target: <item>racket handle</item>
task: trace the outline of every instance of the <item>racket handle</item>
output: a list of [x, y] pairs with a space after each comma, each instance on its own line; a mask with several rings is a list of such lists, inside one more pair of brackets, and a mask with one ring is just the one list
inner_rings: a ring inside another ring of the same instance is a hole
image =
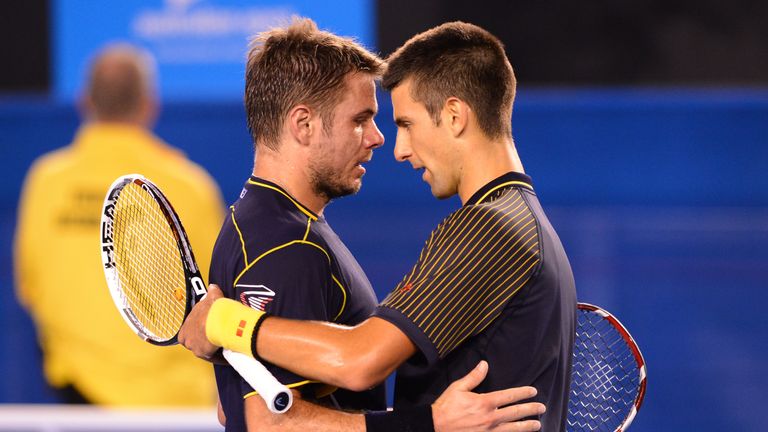
[[232, 366], [253, 389], [257, 391], [264, 400], [269, 410], [276, 414], [281, 414], [286, 412], [292, 405], [292, 392], [285, 386], [276, 380], [272, 374], [258, 361], [252, 357], [239, 353], [230, 350], [224, 349], [223, 354], [228, 363]]

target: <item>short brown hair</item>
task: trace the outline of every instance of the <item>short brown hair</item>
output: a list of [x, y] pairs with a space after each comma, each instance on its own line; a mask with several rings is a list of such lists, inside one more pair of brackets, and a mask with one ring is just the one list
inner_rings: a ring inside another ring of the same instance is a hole
[[248, 56], [246, 72], [245, 103], [247, 122], [255, 144], [276, 149], [285, 117], [293, 106], [303, 103], [319, 111], [325, 126], [329, 127], [332, 120], [333, 109], [341, 99], [345, 85], [344, 77], [351, 72], [364, 72], [379, 77], [383, 69], [383, 61], [350, 38], [341, 37], [328, 32], [319, 30], [312, 20], [305, 18], [294, 18], [290, 26], [270, 30], [262, 33], [252, 42]]
[[381, 84], [389, 92], [407, 79], [412, 79], [411, 96], [417, 101], [423, 103], [436, 125], [440, 124], [440, 112], [448, 97], [457, 97], [467, 103], [475, 112], [481, 130], [491, 138], [511, 136], [511, 116], [516, 87], [514, 72], [505, 54], [503, 44], [494, 36], [478, 26], [461, 22], [451, 22], [439, 26], [414, 36], [387, 59], [388, 65]]
[[105, 47], [98, 53], [90, 64], [85, 92], [87, 96], [91, 101], [94, 115], [100, 120], [107, 121], [120, 121], [129, 120], [139, 112], [146, 100], [154, 95], [155, 62], [153, 57], [148, 52], [126, 43], [113, 43]]

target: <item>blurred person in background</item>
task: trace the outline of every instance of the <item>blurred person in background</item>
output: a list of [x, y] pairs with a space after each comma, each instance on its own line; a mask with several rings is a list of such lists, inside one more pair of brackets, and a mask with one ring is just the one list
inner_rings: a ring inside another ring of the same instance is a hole
[[36, 160], [27, 174], [20, 201], [14, 251], [17, 298], [34, 319], [42, 352], [45, 377], [62, 403], [89, 403], [111, 406], [209, 406], [215, 403], [215, 386], [207, 363], [194, 358], [181, 347], [156, 347], [144, 342], [131, 331], [115, 308], [107, 288], [98, 248], [101, 205], [109, 185], [120, 175], [139, 172], [155, 181], [170, 198], [185, 225], [201, 268], [207, 272], [212, 248], [223, 217], [223, 202], [217, 185], [207, 172], [151, 132], [159, 109], [155, 88], [155, 64], [151, 55], [128, 44], [114, 44], [106, 47], [93, 58], [79, 104], [83, 122], [70, 145], [44, 155]]

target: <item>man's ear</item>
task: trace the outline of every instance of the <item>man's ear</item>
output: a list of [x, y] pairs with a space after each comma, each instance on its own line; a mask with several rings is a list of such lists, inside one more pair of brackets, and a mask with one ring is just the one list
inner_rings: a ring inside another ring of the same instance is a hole
[[287, 117], [288, 124], [288, 128], [294, 140], [302, 145], [308, 145], [311, 137], [314, 131], [315, 126], [312, 121], [313, 117], [313, 111], [307, 105], [297, 105], [290, 110]]
[[468, 105], [462, 100], [456, 97], [449, 97], [444, 104], [442, 112], [443, 120], [450, 129], [454, 137], [460, 137], [465, 130], [469, 121], [469, 116], [471, 111]]
[[155, 124], [159, 114], [160, 108], [159, 101], [153, 96], [147, 94], [141, 104], [141, 108], [137, 114], [137, 122], [144, 127], [151, 129]]
[[76, 103], [76, 107], [79, 115], [82, 120], [88, 121], [93, 120], [94, 114], [94, 109], [92, 100], [89, 94], [83, 93], [77, 98]]

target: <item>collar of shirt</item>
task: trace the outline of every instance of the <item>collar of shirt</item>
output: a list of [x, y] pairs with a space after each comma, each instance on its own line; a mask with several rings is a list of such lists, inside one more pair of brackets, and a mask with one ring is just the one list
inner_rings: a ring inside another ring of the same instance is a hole
[[472, 197], [466, 202], [465, 206], [475, 205], [480, 203], [494, 191], [504, 187], [517, 186], [524, 187], [528, 189], [533, 190], [531, 177], [525, 174], [518, 172], [510, 171], [495, 179], [485, 185], [472, 195]]
[[318, 221], [316, 220], [324, 221], [323, 217], [316, 214], [307, 207], [301, 203], [280, 186], [275, 183], [269, 181], [255, 176], [251, 176], [245, 185], [246, 189], [257, 187], [263, 189], [269, 189], [281, 195], [288, 200], [300, 211], [313, 220]]

